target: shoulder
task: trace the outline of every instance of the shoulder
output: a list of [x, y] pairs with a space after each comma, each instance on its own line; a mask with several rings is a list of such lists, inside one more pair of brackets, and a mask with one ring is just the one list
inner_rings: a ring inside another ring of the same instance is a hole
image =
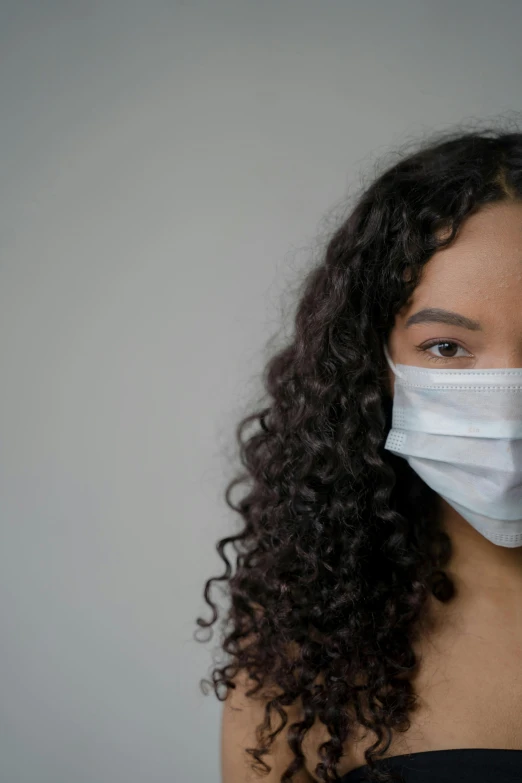
[[[261, 775], [252, 770], [253, 757], [247, 750], [257, 748], [259, 727], [265, 722], [267, 703], [279, 690], [265, 683], [257, 693], [246, 695], [257, 685], [242, 668], [233, 679], [235, 687], [229, 690], [223, 703], [221, 722], [221, 755], [222, 783], [275, 783], [280, 783], [282, 775], [296, 757], [287, 740], [290, 726], [304, 717], [301, 699], [284, 707], [287, 717], [286, 726], [276, 735], [269, 752], [261, 757], [270, 767], [270, 773]], [[292, 783], [314, 783], [319, 780], [314, 771], [321, 760], [319, 753], [320, 745], [331, 738], [326, 726], [317, 717], [314, 724], [306, 733], [302, 742], [304, 765], [301, 770], [293, 775]], [[364, 751], [360, 745], [350, 741], [349, 746], [344, 753], [338, 766], [338, 774], [343, 775], [364, 763]], [[285, 648], [289, 659], [297, 660], [300, 654], [300, 648], [295, 642], [289, 641]], [[274, 710], [271, 714], [270, 732], [280, 725], [281, 719]], [[252, 604], [255, 614], [261, 619], [264, 609], [258, 604]], [[241, 641], [241, 647], [255, 642], [255, 635], [251, 635]], [[320, 674], [318, 681], [323, 680]]]
[[[253, 696], [247, 696], [246, 692], [256, 684], [242, 671], [234, 680], [236, 687], [229, 691], [223, 705], [221, 728], [221, 751], [222, 783], [258, 783], [262, 780], [266, 783], [280, 783], [282, 774], [296, 757], [288, 744], [288, 729], [292, 723], [302, 719], [302, 708], [299, 702], [284, 708], [288, 716], [286, 727], [277, 735], [268, 753], [261, 758], [271, 767], [270, 773], [261, 777], [251, 769], [253, 757], [246, 752], [246, 748], [255, 748], [258, 744], [256, 732], [265, 719], [265, 708], [269, 697], [261, 695], [261, 691]], [[317, 719], [316, 722], [303, 738], [302, 748], [304, 759], [304, 767], [292, 777], [292, 783], [314, 783], [319, 780], [314, 771], [321, 760], [319, 750], [321, 743], [328, 741], [330, 736], [326, 726]], [[339, 775], [344, 775], [364, 763], [364, 746], [350, 742], [342, 757], [337, 770]], [[272, 729], [280, 722], [276, 713], [276, 724], [272, 723]]]
[[[261, 777], [252, 770], [253, 757], [247, 752], [247, 748], [254, 748], [258, 746], [257, 730], [265, 718], [265, 708], [269, 697], [258, 694], [247, 696], [246, 692], [256, 684], [242, 671], [234, 679], [236, 687], [229, 691], [223, 705], [221, 725], [221, 755], [222, 783], [258, 783], [262, 780], [266, 783], [279, 783], [284, 772], [295, 757], [288, 743], [288, 729], [291, 723], [301, 718], [300, 706], [294, 705], [284, 708], [288, 715], [288, 721], [284, 729], [278, 734], [270, 748], [270, 752], [261, 757], [271, 768], [269, 774]], [[292, 777], [293, 783], [312, 783], [315, 779], [305, 767]], [[278, 726], [279, 720], [276, 716]]]

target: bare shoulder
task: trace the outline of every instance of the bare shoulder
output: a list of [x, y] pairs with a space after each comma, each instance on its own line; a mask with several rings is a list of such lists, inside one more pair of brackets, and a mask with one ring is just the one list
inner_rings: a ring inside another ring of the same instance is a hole
[[[261, 758], [271, 767], [270, 773], [261, 776], [251, 769], [252, 758], [245, 749], [257, 747], [256, 729], [264, 720], [266, 700], [258, 694], [254, 697], [246, 696], [246, 692], [255, 684], [242, 673], [235, 678], [236, 688], [229, 691], [223, 705], [221, 728], [221, 761], [222, 783], [280, 783], [282, 774], [295, 757], [287, 742], [288, 728], [291, 723], [300, 718], [299, 708], [292, 706], [285, 708], [288, 714], [288, 722], [284, 729], [279, 733], [271, 747], [270, 752]], [[293, 783], [312, 783], [315, 779], [305, 768], [293, 775]]]
[[[269, 775], [257, 773], [251, 769], [253, 757], [246, 752], [246, 748], [255, 748], [258, 744], [256, 731], [265, 719], [265, 709], [268, 697], [259, 693], [249, 696], [245, 695], [255, 684], [244, 671], [240, 671], [234, 679], [236, 687], [229, 691], [223, 705], [221, 723], [221, 763], [222, 783], [280, 783], [282, 775], [296, 757], [288, 743], [288, 732], [291, 724], [302, 719], [302, 704], [298, 702], [285, 708], [288, 718], [286, 725], [278, 734], [270, 748], [270, 752], [261, 758], [271, 767]], [[304, 767], [292, 776], [292, 783], [314, 783], [319, 780], [313, 772], [321, 760], [319, 756], [320, 744], [330, 739], [326, 726], [317, 719], [302, 741], [302, 750], [304, 757]], [[361, 764], [362, 752], [359, 745], [350, 743], [350, 749], [343, 755], [337, 771], [339, 775], [345, 774]], [[287, 652], [290, 658], [297, 658], [300, 650], [295, 642], [289, 642]], [[256, 613], [262, 614], [263, 610], [259, 604], [253, 604]], [[279, 724], [279, 719], [276, 714], [272, 728]], [[247, 644], [252, 638], [243, 640], [242, 644]]]
[[[240, 674], [235, 678], [236, 688], [228, 693], [223, 705], [221, 729], [221, 753], [222, 783], [280, 783], [281, 776], [295, 757], [288, 743], [288, 729], [291, 723], [301, 719], [302, 713], [298, 704], [287, 707], [288, 721], [284, 729], [279, 733], [271, 747], [270, 753], [262, 757], [271, 768], [270, 774], [261, 776], [251, 769], [252, 757], [244, 751], [257, 746], [256, 729], [264, 720], [266, 700], [257, 695], [246, 697], [246, 691], [254, 685], [245, 674]], [[305, 759], [305, 767], [293, 775], [293, 783], [314, 783], [319, 780], [313, 772], [320, 761], [319, 750], [320, 744], [330, 739], [326, 726], [317, 720], [315, 725], [308, 731], [303, 740], [302, 748]], [[337, 770], [339, 775], [344, 775], [364, 762], [364, 743], [360, 744], [353, 742], [343, 755]]]

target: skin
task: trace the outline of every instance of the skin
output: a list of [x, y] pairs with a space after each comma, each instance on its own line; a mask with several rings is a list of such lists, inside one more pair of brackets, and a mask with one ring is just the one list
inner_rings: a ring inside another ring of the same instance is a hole
[[[522, 547], [509, 548], [493, 544], [473, 528], [461, 515], [439, 496], [438, 516], [452, 541], [453, 553], [447, 569], [456, 586], [456, 596], [447, 607], [430, 597], [423, 633], [415, 648], [423, 663], [413, 685], [420, 696], [420, 706], [412, 721], [412, 728], [393, 744], [388, 755], [417, 751], [459, 748], [487, 748], [522, 749]], [[409, 303], [397, 317], [387, 346], [393, 362], [421, 367], [459, 369], [522, 368], [522, 202], [490, 205], [468, 219], [451, 246], [436, 253], [429, 261]], [[454, 312], [475, 322], [474, 328], [430, 320], [407, 324], [412, 317], [427, 307]], [[389, 384], [393, 395], [394, 373], [389, 369]]]
[[[456, 369], [522, 368], [522, 203], [503, 203], [489, 206], [474, 215], [464, 224], [458, 237], [451, 246], [436, 253], [430, 260], [408, 306], [398, 316], [389, 337], [388, 348], [393, 362], [422, 367]], [[492, 628], [503, 628], [507, 622], [522, 636], [522, 547], [508, 548], [490, 543], [441, 498], [439, 511], [443, 525], [451, 537], [455, 549], [450, 569], [464, 600], [480, 610], [492, 624]], [[476, 329], [430, 321], [407, 324], [410, 318], [424, 308], [438, 308], [457, 313], [476, 322], [482, 328]], [[389, 369], [390, 387], [393, 393], [395, 374]]]
[[[422, 663], [413, 683], [420, 700], [407, 732], [394, 738], [387, 755], [456, 748], [489, 748], [522, 749], [522, 547], [506, 548], [489, 542], [439, 496], [439, 516], [452, 541], [453, 555], [446, 569], [456, 584], [456, 596], [449, 606], [430, 599], [420, 637], [413, 647]], [[451, 246], [433, 254], [410, 301], [396, 319], [387, 344], [393, 362], [424, 367], [456, 369], [522, 368], [522, 203], [501, 203], [486, 207], [466, 221]], [[245, 765], [243, 748], [256, 745], [255, 728], [263, 719], [264, 705], [244, 697], [248, 681], [239, 679], [237, 690], [229, 694], [223, 709], [221, 741], [222, 783], [262, 780], [266, 783], [279, 783], [281, 774], [293, 757], [286, 745], [285, 731], [279, 735], [273, 754], [265, 759], [273, 766], [270, 775], [261, 778], [249, 772]], [[305, 783], [316, 780], [313, 771], [318, 762], [317, 745], [330, 737], [322, 724], [316, 724], [306, 737], [303, 746], [307, 769], [295, 777], [295, 783]], [[365, 763], [364, 751], [376, 739], [361, 732], [348, 746], [338, 771], [342, 775]], [[425, 308], [449, 310], [475, 322], [475, 328], [431, 320], [407, 324], [410, 318]], [[297, 706], [289, 710], [289, 723], [300, 717]], [[394, 374], [389, 370], [390, 392], [393, 396]]]

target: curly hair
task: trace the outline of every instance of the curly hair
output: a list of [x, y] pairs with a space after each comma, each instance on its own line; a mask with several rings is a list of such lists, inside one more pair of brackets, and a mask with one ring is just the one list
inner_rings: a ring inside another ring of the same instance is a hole
[[[435, 494], [403, 459], [384, 449], [392, 408], [383, 347], [399, 309], [409, 301], [427, 261], [437, 249], [450, 244], [464, 220], [486, 204], [522, 198], [522, 133], [495, 125], [481, 130], [462, 127], [433, 135], [388, 167], [359, 195], [355, 206], [328, 238], [322, 260], [305, 274], [295, 312], [293, 336], [267, 360], [262, 377], [267, 400], [239, 423], [235, 434], [243, 471], [226, 486], [225, 503], [241, 516], [241, 530], [220, 540], [216, 547], [226, 569], [206, 582], [203, 597], [212, 610], [211, 620], [196, 619], [200, 628], [210, 628], [220, 614], [210, 595], [213, 582], [223, 583], [230, 605], [223, 620], [221, 647], [230, 662], [212, 669], [211, 680], [203, 680], [223, 702], [236, 674], [243, 669], [255, 684], [248, 697], [273, 684], [258, 733], [258, 747], [246, 749], [258, 773], [272, 769], [262, 759], [288, 719], [285, 707], [299, 702], [301, 719], [289, 725], [288, 742], [295, 757], [280, 779], [288, 782], [304, 765], [303, 738], [317, 720], [326, 725], [330, 739], [320, 745], [315, 775], [322, 781], [339, 780], [337, 765], [358, 724], [375, 733], [377, 741], [364, 752], [370, 780], [382, 783], [400, 778], [374, 764], [391, 745], [392, 732], [405, 732], [418, 699], [410, 680], [419, 663], [413, 648], [428, 597], [449, 603], [455, 594], [455, 585], [444, 569], [451, 556], [451, 540], [438, 523]], [[236, 486], [244, 486], [242, 498], [234, 503], [230, 495]], [[229, 544], [235, 552], [234, 567], [224, 551]], [[273, 728], [270, 716], [280, 717], [280, 724]]]

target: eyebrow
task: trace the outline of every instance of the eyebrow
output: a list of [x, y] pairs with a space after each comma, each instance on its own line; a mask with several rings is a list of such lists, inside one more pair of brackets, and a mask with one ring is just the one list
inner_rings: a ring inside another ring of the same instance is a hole
[[439, 308], [425, 308], [411, 315], [406, 321], [405, 328], [407, 328], [414, 324], [421, 323], [443, 323], [464, 328], [475, 331], [483, 329], [479, 322], [462, 315], [458, 313]]

